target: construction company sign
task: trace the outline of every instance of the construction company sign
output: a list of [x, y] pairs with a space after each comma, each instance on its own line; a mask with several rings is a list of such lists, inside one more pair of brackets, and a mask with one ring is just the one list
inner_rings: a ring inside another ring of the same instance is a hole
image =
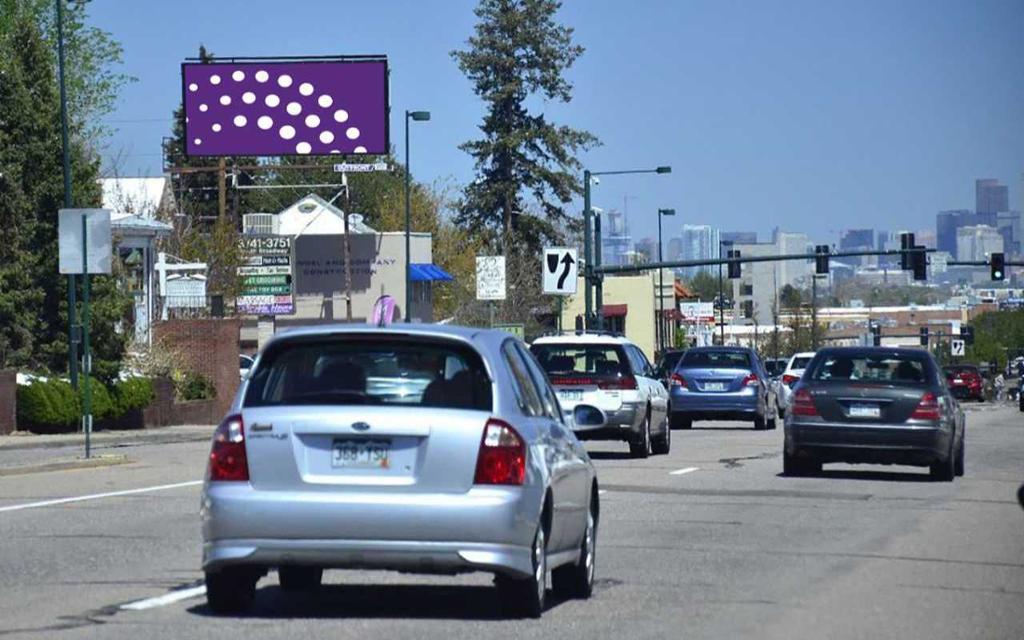
[[241, 260], [237, 273], [241, 283], [241, 291], [236, 302], [237, 309], [240, 314], [255, 315], [291, 315], [295, 313], [294, 294], [292, 279], [292, 238], [287, 236], [245, 236], [239, 240], [239, 249]]

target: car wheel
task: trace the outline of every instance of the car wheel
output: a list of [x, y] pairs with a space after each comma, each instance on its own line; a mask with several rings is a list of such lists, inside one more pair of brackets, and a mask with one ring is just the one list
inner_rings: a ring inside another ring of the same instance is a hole
[[556, 593], [565, 598], [573, 598], [586, 599], [592, 595], [595, 571], [596, 557], [596, 538], [597, 526], [595, 497], [591, 497], [591, 506], [588, 511], [586, 529], [581, 545], [579, 561], [574, 564], [560, 567], [552, 571], [552, 585]]
[[640, 434], [631, 441], [629, 445], [632, 457], [641, 459], [649, 457], [652, 451], [650, 428], [650, 414], [648, 413], [644, 419]]
[[670, 414], [670, 425], [672, 429], [692, 429], [692, 420], [687, 418], [681, 414]]
[[822, 463], [812, 459], [800, 458], [783, 451], [783, 475], [787, 476], [796, 477], [809, 475], [822, 472]]
[[956, 476], [963, 476], [965, 472], [965, 463], [964, 459], [965, 455], [965, 445], [962, 438], [957, 448], [957, 452], [955, 456], [954, 470]]
[[653, 453], [661, 455], [669, 454], [671, 447], [671, 430], [667, 418], [664, 423], [664, 429], [663, 434], [654, 439], [652, 443], [652, 447]]
[[542, 524], [537, 528], [531, 553], [532, 557], [533, 575], [527, 578], [513, 578], [506, 576], [496, 576], [496, 582], [503, 608], [510, 614], [533, 618], [539, 618], [543, 612], [546, 592], [547, 561], [546, 556], [546, 536]]
[[767, 420], [766, 424], [766, 428], [769, 430], [775, 430], [777, 426], [776, 418], [772, 417], [771, 419]]
[[754, 430], [764, 430], [766, 427], [766, 421], [764, 416], [755, 416], [754, 421]]
[[312, 590], [320, 586], [324, 569], [316, 567], [295, 566], [279, 567], [278, 575], [281, 588], [286, 591], [305, 591]]
[[258, 574], [248, 568], [226, 568], [216, 572], [205, 572], [205, 583], [208, 606], [216, 613], [221, 614], [242, 612], [248, 610], [253, 603]]
[[940, 482], [952, 482], [955, 476], [955, 455], [951, 448], [949, 453], [944, 460], [937, 460], [930, 465], [930, 475], [932, 480]]

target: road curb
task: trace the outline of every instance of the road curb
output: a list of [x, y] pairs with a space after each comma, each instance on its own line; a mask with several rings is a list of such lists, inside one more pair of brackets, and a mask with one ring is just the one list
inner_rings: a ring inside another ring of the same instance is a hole
[[[94, 433], [92, 437], [92, 445], [98, 447], [145, 444], [172, 444], [177, 443], [209, 441], [215, 428], [211, 425], [208, 430], [194, 433], [178, 433], [143, 435], [122, 435], [105, 437], [102, 433]], [[0, 441], [0, 452], [33, 449], [61, 448], [83, 445], [85, 436], [78, 434], [76, 438], [58, 440], [18, 442], [10, 443]]]
[[36, 464], [7, 467], [0, 467], [0, 477], [30, 474], [57, 471], [96, 468], [115, 466], [131, 462], [126, 455], [103, 455], [89, 458], [55, 460]]

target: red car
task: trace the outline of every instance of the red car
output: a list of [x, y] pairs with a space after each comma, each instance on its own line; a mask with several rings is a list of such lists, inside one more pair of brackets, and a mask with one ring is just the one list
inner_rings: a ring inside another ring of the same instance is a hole
[[983, 402], [983, 381], [979, 369], [973, 365], [955, 365], [942, 368], [947, 378], [947, 384], [953, 396], [959, 399], [974, 399]]

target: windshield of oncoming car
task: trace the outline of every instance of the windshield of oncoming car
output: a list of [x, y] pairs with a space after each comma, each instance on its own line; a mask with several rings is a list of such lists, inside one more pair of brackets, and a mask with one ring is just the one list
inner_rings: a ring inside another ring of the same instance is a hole
[[251, 380], [245, 398], [245, 406], [336, 405], [400, 405], [471, 409], [488, 411], [492, 409], [491, 383], [479, 355], [471, 349], [462, 345], [440, 341], [418, 341], [405, 338], [343, 339], [331, 338], [298, 340], [279, 344], [267, 351]]

